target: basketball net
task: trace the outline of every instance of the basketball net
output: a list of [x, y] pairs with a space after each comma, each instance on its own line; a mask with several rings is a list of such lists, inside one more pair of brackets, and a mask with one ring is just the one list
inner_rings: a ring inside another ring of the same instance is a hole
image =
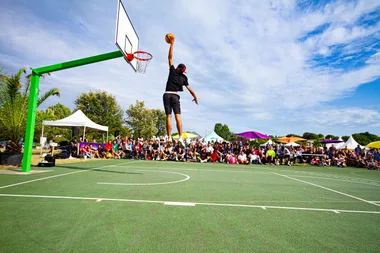
[[146, 72], [146, 69], [149, 64], [151, 59], [152, 59], [152, 55], [150, 53], [143, 51], [137, 51], [132, 54], [129, 54], [125, 55], [125, 57], [130, 63], [134, 58], [136, 61], [136, 72], [142, 73], [142, 74]]

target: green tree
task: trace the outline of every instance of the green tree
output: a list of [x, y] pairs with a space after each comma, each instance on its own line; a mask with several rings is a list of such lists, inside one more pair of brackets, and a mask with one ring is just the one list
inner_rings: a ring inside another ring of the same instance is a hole
[[237, 139], [237, 135], [236, 137], [230, 130], [227, 124], [222, 125], [221, 123], [216, 123], [214, 127], [214, 130], [216, 134], [217, 134], [224, 139], [228, 141], [232, 141]]
[[326, 137], [324, 135], [320, 133], [319, 135], [318, 133], [318, 138], [320, 139], [324, 139]]
[[368, 132], [365, 132], [361, 133], [356, 133], [352, 135], [353, 137], [359, 144], [364, 146], [370, 143], [370, 142], [379, 141], [380, 139], [380, 137], [374, 134], [372, 134]]
[[[30, 93], [30, 87], [31, 75], [26, 75], [26, 81], [22, 85], [22, 76], [26, 73], [25, 68], [21, 68], [16, 74], [8, 76], [2, 76], [0, 83], [0, 129], [2, 129], [3, 134], [6, 138], [11, 140], [14, 144], [13, 150], [17, 152], [21, 152], [21, 146], [17, 144], [23, 137], [25, 133], [25, 124], [27, 116], [28, 104]], [[51, 96], [55, 95], [60, 96], [60, 92], [59, 89], [54, 88], [49, 90], [38, 98], [37, 108]]]
[[[90, 91], [87, 93], [81, 93], [78, 98], [73, 102], [76, 106], [75, 111], [80, 110], [90, 119], [96, 123], [101, 125], [108, 126], [109, 130], [109, 133], [113, 133], [122, 129], [123, 119], [123, 111], [120, 105], [118, 104], [116, 99], [113, 95], [109, 94], [105, 91]], [[89, 129], [86, 133], [87, 139], [89, 140], [93, 138], [100, 138], [103, 134], [97, 131], [93, 131]]]
[[162, 110], [157, 109], [153, 109], [153, 113], [155, 118], [157, 118], [157, 120], [156, 127], [157, 131], [155, 135], [156, 136], [164, 136], [167, 134], [166, 131], [166, 115], [164, 111]]
[[345, 143], [349, 138], [349, 136], [342, 136], [342, 139]]
[[[57, 104], [49, 107], [45, 110], [37, 111], [36, 119], [35, 134], [35, 141], [39, 142], [39, 139], [41, 135], [42, 126], [42, 122], [45, 120], [53, 121], [65, 118], [72, 114], [71, 109], [60, 103]], [[46, 136], [48, 140], [53, 139], [56, 135], [61, 135], [67, 140], [71, 139], [71, 129], [46, 126], [44, 128], [44, 136]]]
[[319, 139], [319, 136], [317, 134], [308, 132], [305, 132], [302, 137], [309, 140], [314, 140]]
[[325, 140], [326, 139], [338, 140], [340, 138], [337, 136], [335, 136], [331, 134], [329, 134], [325, 136]]
[[298, 137], [302, 138], [302, 136], [295, 134], [289, 134], [285, 136], [288, 137], [292, 137], [290, 136]]
[[127, 126], [131, 128], [135, 136], [141, 136], [144, 138], [149, 138], [152, 136], [164, 133], [165, 129], [164, 112], [156, 109], [149, 109], [145, 107], [144, 101], [136, 101], [136, 105], [130, 105], [126, 111], [127, 117], [126, 122]]

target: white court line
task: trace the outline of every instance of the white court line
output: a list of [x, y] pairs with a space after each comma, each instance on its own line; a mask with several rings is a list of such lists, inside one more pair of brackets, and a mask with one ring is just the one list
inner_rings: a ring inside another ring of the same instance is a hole
[[185, 202], [164, 202], [164, 205], [179, 206], [195, 206], [195, 203]]
[[277, 173], [274, 173], [274, 174], [291, 179], [297, 181], [311, 185], [324, 189], [330, 191], [343, 195], [349, 197], [365, 202], [370, 204], [375, 205], [380, 207], [380, 205], [375, 203], [358, 197], [341, 192], [335, 190], [322, 186], [309, 182], [302, 180], [298, 179], [288, 176]]
[[135, 186], [142, 185], [146, 186], [153, 185], [162, 185], [178, 183], [186, 181], [190, 179], [190, 176], [186, 174], [176, 172], [166, 171], [147, 170], [136, 170], [136, 172], [140, 171], [153, 172], [165, 173], [178, 174], [186, 177], [185, 178], [185, 179], [174, 181], [165, 182], [151, 183], [117, 183], [101, 182], [97, 182], [97, 184], [110, 185], [120, 185]]
[[380, 188], [380, 185], [378, 184], [374, 184], [366, 182], [360, 182], [352, 180], [347, 180], [335, 178], [322, 177], [310, 176], [294, 175], [290, 175], [294, 177], [311, 178], [321, 179], [332, 180], [339, 181], [350, 182], [360, 184], [364, 184], [368, 185], [379, 186]]
[[304, 211], [320, 211], [338, 213], [351, 213], [380, 214], [380, 211], [371, 211], [349, 210], [328, 209], [314, 208], [288, 207], [278, 206], [249, 205], [241, 204], [208, 203], [198, 202], [182, 202], [168, 201], [146, 200], [119, 199], [114, 198], [110, 198], [96, 197], [98, 198], [90, 197], [83, 197], [61, 196], [53, 196], [31, 195], [7, 194], [0, 194], [0, 197], [13, 197], [36, 198], [59, 199], [86, 200], [91, 200], [96, 202], [100, 202], [97, 200], [106, 201], [126, 202], [139, 203], [146, 203], [163, 204], [170, 205], [171, 202], [174, 205], [180, 203], [183, 205], [194, 206], [192, 205], [213, 206], [232, 207], [255, 208], [264, 209], [262, 210], [271, 209], [295, 210]]
[[[114, 167], [116, 165], [106, 165], [108, 166], [103, 166], [91, 169], [85, 169], [77, 171], [61, 174], [45, 177], [37, 179], [21, 182], [13, 184], [2, 186], [0, 188], [1, 189], [7, 188], [19, 185], [35, 182], [58, 177], [68, 175], [85, 172], [94, 170], [102, 168], [110, 167]], [[127, 164], [132, 163], [134, 162], [130, 162], [128, 163], [124, 163]]]

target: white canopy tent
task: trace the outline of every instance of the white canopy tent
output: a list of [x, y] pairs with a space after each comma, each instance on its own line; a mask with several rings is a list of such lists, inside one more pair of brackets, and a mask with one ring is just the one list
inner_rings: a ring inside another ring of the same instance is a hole
[[83, 140], [85, 137], [86, 128], [93, 129], [101, 131], [106, 131], [107, 133], [107, 142], [108, 140], [108, 126], [103, 126], [96, 123], [95, 123], [91, 120], [80, 110], [79, 110], [67, 117], [59, 120], [53, 121], [43, 121], [42, 126], [42, 132], [41, 136], [43, 137], [44, 126], [51, 126], [64, 128], [77, 127], [83, 127], [84, 129], [83, 136]]
[[285, 145], [287, 147], [293, 146], [291, 147], [299, 147], [300, 145], [294, 142], [291, 142]]
[[204, 140], [207, 144], [207, 142], [217, 141], [220, 142], [224, 142], [225, 140], [221, 137], [214, 132], [216, 131], [213, 131], [209, 133], [203, 138], [200, 140]]
[[346, 148], [350, 150], [354, 150], [358, 145], [362, 148], [364, 148], [364, 146], [359, 145], [354, 139], [351, 135], [348, 140], [345, 142], [340, 143], [336, 145], [336, 149], [344, 149]]
[[266, 147], [264, 146], [270, 145], [274, 145], [277, 143], [273, 142], [270, 138], [267, 142], [260, 145], [261, 146]]

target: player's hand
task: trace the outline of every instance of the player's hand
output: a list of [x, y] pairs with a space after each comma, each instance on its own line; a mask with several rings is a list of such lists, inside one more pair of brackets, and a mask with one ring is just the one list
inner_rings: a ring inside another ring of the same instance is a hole
[[175, 37], [173, 37], [172, 39], [171, 37], [170, 44], [173, 45], [175, 41]]
[[197, 98], [194, 98], [192, 101], [195, 102], [198, 106], [198, 102]]

